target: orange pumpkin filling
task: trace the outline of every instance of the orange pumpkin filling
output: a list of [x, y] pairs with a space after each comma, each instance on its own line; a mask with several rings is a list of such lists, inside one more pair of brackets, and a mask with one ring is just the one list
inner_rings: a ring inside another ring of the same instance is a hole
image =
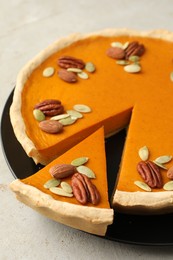
[[[172, 106], [173, 84], [170, 79], [170, 72], [173, 71], [172, 57], [173, 51], [173, 43], [157, 39], [137, 37], [104, 37], [98, 36], [78, 41], [52, 55], [48, 58], [36, 69], [32, 73], [29, 77], [22, 92], [22, 113], [26, 127], [26, 133], [33, 142], [38, 150], [46, 157], [48, 161], [64, 152], [88, 136], [101, 126], [104, 125], [105, 129], [105, 136], [128, 125], [130, 120], [130, 125], [125, 146], [124, 151], [117, 189], [124, 191], [135, 191], [141, 190], [132, 183], [141, 179], [135, 167], [139, 161], [138, 152], [139, 148], [146, 145], [150, 148], [150, 160], [154, 160], [158, 156], [166, 154], [172, 154], [173, 127]], [[63, 132], [55, 135], [47, 134], [38, 127], [38, 122], [34, 119], [32, 111], [35, 105], [45, 99], [53, 99], [51, 98], [59, 99], [64, 106], [65, 110], [72, 109], [75, 104], [85, 104], [92, 108], [92, 112], [84, 114], [84, 117], [72, 125], [65, 127]], [[106, 55], [106, 51], [110, 46], [111, 42], [124, 42], [138, 41], [144, 45], [146, 49], [145, 53], [141, 58], [140, 62], [142, 69], [141, 73], [133, 74], [125, 72], [122, 66], [116, 64], [114, 59], [112, 59]], [[96, 67], [96, 71], [89, 75], [89, 79], [85, 80], [79, 78], [77, 83], [70, 84], [61, 80], [57, 74], [59, 67], [57, 63], [58, 58], [65, 55], [72, 56], [86, 61], [92, 61]], [[103, 148], [98, 151], [92, 152], [91, 165], [93, 161], [104, 161], [99, 164], [94, 162], [92, 166], [97, 167], [98, 177], [95, 181], [103, 190], [104, 195], [106, 182], [104, 174], [99, 176], [99, 172], [105, 172], [102, 168], [105, 161], [103, 154]], [[47, 173], [48, 166], [37, 174], [37, 182], [32, 176], [22, 181], [43, 190], [43, 183], [50, 177]], [[58, 158], [57, 160], [69, 163], [69, 159], [78, 156], [79, 152], [77, 149], [74, 154], [71, 149], [68, 153]], [[85, 148], [83, 147], [82, 152], [87, 156], [91, 149], [95, 149], [98, 144], [93, 138], [92, 142], [85, 143]], [[56, 71], [52, 77], [48, 78], [43, 77], [42, 73], [45, 68], [50, 66], [55, 68]], [[107, 202], [103, 200], [98, 207], [108, 207]], [[164, 182], [168, 181], [163, 169], [163, 178]], [[65, 201], [70, 199], [60, 198]], [[71, 203], [76, 203], [73, 198]]]

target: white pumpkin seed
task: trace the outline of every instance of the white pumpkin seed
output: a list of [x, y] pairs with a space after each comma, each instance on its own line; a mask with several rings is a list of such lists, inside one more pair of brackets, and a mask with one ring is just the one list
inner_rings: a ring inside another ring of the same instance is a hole
[[49, 180], [43, 185], [45, 187], [43, 188], [50, 189], [51, 187], [55, 187], [59, 185], [60, 184], [60, 180], [59, 179], [55, 179], [53, 178]]
[[162, 164], [157, 162], [157, 161], [154, 160], [153, 162], [158, 166], [163, 169], [167, 170], [167, 167]]
[[80, 166], [79, 166], [76, 168], [78, 172], [85, 175], [90, 178], [96, 178], [95, 174], [89, 167], [82, 165]]
[[85, 164], [89, 159], [88, 157], [81, 157], [74, 159], [71, 163], [72, 165], [77, 167], [78, 166]]
[[76, 122], [77, 118], [76, 117], [72, 118], [73, 117], [66, 117], [68, 118], [60, 119], [59, 122], [64, 126], [70, 125]]
[[48, 67], [44, 69], [42, 75], [45, 77], [51, 77], [54, 73], [55, 69], [52, 67]]
[[123, 44], [123, 48], [124, 50], [128, 47], [129, 43], [130, 42], [126, 42]]
[[164, 190], [169, 191], [173, 190], [173, 181], [168, 181], [170, 182], [165, 183], [163, 187]]
[[129, 62], [125, 60], [116, 60], [116, 64], [124, 66], [129, 64]]
[[89, 77], [87, 73], [83, 71], [79, 73], [76, 74], [82, 79], [88, 79]]
[[66, 111], [69, 116], [77, 118], [82, 118], [83, 116], [80, 112], [73, 110], [68, 110]]
[[77, 68], [68, 68], [67, 71], [78, 73], [81, 73], [83, 71], [81, 69]]
[[139, 181], [135, 181], [134, 184], [140, 188], [146, 191], [151, 191], [151, 189], [146, 183]]
[[141, 160], [146, 161], [148, 159], [149, 155], [149, 151], [147, 147], [148, 146], [144, 146], [140, 148], [138, 152], [139, 156], [141, 159]]
[[129, 64], [131, 65], [126, 65], [124, 68], [125, 71], [129, 73], [137, 73], [141, 71], [141, 66], [138, 65], [140, 64]]
[[88, 72], [92, 73], [96, 70], [95, 66], [92, 62], [88, 62], [85, 64], [85, 68]]
[[66, 192], [64, 189], [57, 187], [53, 187], [49, 189], [51, 192], [57, 195], [63, 196], [66, 197], [73, 197], [73, 194], [71, 193]]
[[50, 118], [50, 120], [58, 120], [66, 118], [70, 116], [69, 114], [59, 114], [61, 115], [57, 115]]
[[166, 155], [162, 156], [161, 156], [155, 159], [155, 162], [157, 162], [161, 164], [167, 163], [171, 161], [172, 160], [172, 156]]
[[122, 48], [123, 50], [123, 44], [120, 42], [112, 42], [111, 44], [111, 48], [112, 47]]
[[74, 110], [75, 110], [82, 113], [86, 113], [91, 112], [91, 108], [89, 106], [82, 104], [77, 104], [73, 106]]
[[45, 120], [45, 116], [43, 112], [42, 111], [38, 109], [34, 109], [33, 112], [34, 117], [37, 121], [41, 121]]
[[129, 57], [129, 61], [134, 62], [138, 62], [140, 59], [140, 57], [136, 55], [133, 55]]
[[61, 182], [61, 187], [64, 191], [68, 193], [72, 193], [73, 190], [72, 189], [71, 185], [66, 182]]
[[173, 83], [173, 70], [170, 74], [170, 79]]

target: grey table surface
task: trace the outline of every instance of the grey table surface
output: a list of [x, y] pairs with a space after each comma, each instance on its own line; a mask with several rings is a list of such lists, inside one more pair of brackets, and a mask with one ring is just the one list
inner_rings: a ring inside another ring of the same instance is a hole
[[[0, 81], [0, 116], [6, 101], [10, 93], [15, 85], [16, 77], [21, 67], [41, 50], [60, 37], [68, 35], [75, 32], [91, 32], [106, 28], [127, 28], [144, 30], [157, 29], [164, 29], [173, 31], [173, 0], [130, 0], [72, 0], [12, 0], [4, 1], [0, 0], [0, 70], [1, 74]], [[14, 179], [6, 163], [1, 148], [0, 150], [0, 260], [6, 260], [59, 259], [148, 259], [173, 259], [173, 247], [158, 247], [134, 245], [127, 244], [105, 240], [54, 222], [44, 217], [17, 201], [12, 193], [8, 188], [8, 184]]]

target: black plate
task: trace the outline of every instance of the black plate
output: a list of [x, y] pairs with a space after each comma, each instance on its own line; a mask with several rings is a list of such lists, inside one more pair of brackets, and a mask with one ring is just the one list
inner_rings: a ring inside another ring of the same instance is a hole
[[[156, 216], [143, 216], [122, 214], [115, 212], [115, 219], [113, 224], [109, 226], [105, 238], [108, 239], [126, 243], [142, 245], [173, 245], [173, 214], [169, 214]], [[25, 153], [23, 149], [16, 139], [10, 122], [9, 113], [9, 109], [12, 101], [13, 91], [7, 101], [2, 115], [1, 126], [1, 136], [4, 153], [6, 159], [9, 167], [11, 171], [15, 178], [24, 178], [38, 171], [43, 165], [35, 165], [32, 159], [29, 158]], [[106, 154], [107, 160], [108, 178], [109, 194], [111, 198], [111, 196], [116, 177], [116, 173], [118, 170], [126, 134], [124, 130], [117, 134], [107, 139], [106, 140]]]

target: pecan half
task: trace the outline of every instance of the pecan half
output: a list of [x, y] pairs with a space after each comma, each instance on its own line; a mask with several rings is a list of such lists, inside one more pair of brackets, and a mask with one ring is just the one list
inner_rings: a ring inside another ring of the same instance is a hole
[[143, 162], [145, 161], [140, 161], [137, 166], [137, 170], [138, 172], [146, 183], [152, 188], [162, 188], [163, 184], [162, 178], [159, 167], [151, 161]]
[[46, 116], [54, 116], [60, 114], [62, 114], [64, 112], [64, 108], [61, 103], [61, 101], [52, 99], [48, 99], [46, 100], [45, 100], [35, 105], [34, 109], [38, 109], [42, 111]]
[[70, 68], [76, 68], [83, 69], [85, 66], [85, 64], [83, 60], [75, 58], [76, 57], [68, 56], [63, 56], [58, 59], [58, 64], [60, 67], [65, 69]]
[[70, 164], [56, 164], [50, 168], [49, 171], [49, 172], [54, 178], [59, 179], [67, 177], [75, 173], [76, 171], [76, 167]]
[[142, 56], [144, 54], [145, 50], [145, 48], [143, 44], [140, 44], [136, 41], [132, 41], [134, 42], [129, 43], [128, 47], [125, 49], [125, 58], [128, 59], [129, 59], [130, 56], [134, 56], [134, 55], [138, 56]]
[[88, 202], [90, 202], [95, 205], [99, 203], [100, 199], [100, 195], [96, 187], [87, 176], [83, 175], [79, 173], [75, 173], [72, 177], [72, 181], [71, 186], [72, 184], [73, 193], [75, 197], [80, 203], [84, 205], [85, 204]]

